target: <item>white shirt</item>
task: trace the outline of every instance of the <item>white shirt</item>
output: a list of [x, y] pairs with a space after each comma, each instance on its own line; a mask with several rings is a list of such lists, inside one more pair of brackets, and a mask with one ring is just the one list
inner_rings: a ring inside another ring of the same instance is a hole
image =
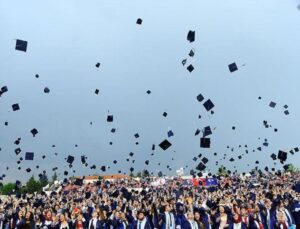
[[96, 229], [98, 219], [96, 219], [92, 218], [89, 223], [89, 228], [91, 228], [91, 223], [93, 222], [94, 229]]
[[188, 220], [190, 224], [192, 229], [198, 229], [198, 225], [195, 221], [189, 220]]
[[[138, 220], [137, 223], [137, 229], [142, 228], [140, 229], [144, 229], [146, 224], [146, 219], [145, 217], [142, 221]], [[141, 227], [138, 226], [141, 224]]]

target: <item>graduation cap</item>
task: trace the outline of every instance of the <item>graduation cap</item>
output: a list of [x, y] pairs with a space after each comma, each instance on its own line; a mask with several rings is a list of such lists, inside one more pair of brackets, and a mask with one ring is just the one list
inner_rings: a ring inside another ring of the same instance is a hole
[[64, 171], [64, 175], [67, 176], [68, 175], [68, 171]]
[[210, 111], [214, 106], [213, 102], [209, 99], [207, 101], [203, 103], [203, 105], [207, 111]]
[[17, 104], [13, 104], [12, 107], [13, 111], [16, 111], [20, 109], [19, 104], [15, 103]]
[[26, 52], [27, 50], [27, 41], [17, 39], [16, 41], [15, 50]]
[[228, 65], [229, 70], [231, 73], [237, 71], [238, 69], [238, 68], [235, 62]]
[[232, 162], [234, 161], [234, 158], [230, 158], [229, 161]]
[[197, 165], [196, 169], [200, 171], [202, 171], [206, 169], [206, 166], [201, 162]]
[[197, 128], [196, 133], [195, 131], [195, 136], [199, 135], [200, 131], [201, 133], [200, 129]]
[[151, 94], [151, 91], [149, 90], [146, 91], [147, 94]]
[[26, 170], [27, 173], [30, 173], [31, 171], [30, 167], [29, 169], [28, 167]]
[[294, 150], [295, 152], [299, 152], [299, 148], [297, 147], [295, 147]]
[[194, 156], [193, 161], [197, 161], [197, 157], [195, 157]]
[[145, 163], [147, 165], [149, 165], [149, 160], [146, 160]]
[[74, 156], [69, 155], [67, 159], [67, 163], [72, 164], [73, 163], [75, 158], [74, 157]]
[[99, 68], [100, 67], [100, 63], [99, 62], [95, 64], [95, 67]]
[[199, 101], [197, 102], [201, 102], [205, 99], [204, 98], [202, 94], [200, 94], [195, 98]]
[[289, 115], [289, 111], [287, 110], [285, 110], [284, 113], [285, 115]]
[[44, 155], [43, 154], [42, 159], [45, 159], [47, 157]]
[[206, 126], [203, 131], [203, 137], [205, 137], [212, 134], [212, 132], [210, 126]]
[[188, 59], [183, 59], [181, 63], [182, 63], [183, 66], [186, 64], [187, 60]]
[[6, 125], [4, 126], [8, 126], [8, 122], [7, 121], [4, 123]]
[[129, 155], [131, 157], [135, 154], [132, 152], [130, 152]]
[[171, 146], [173, 145], [166, 139], [160, 143], [159, 146], [165, 151], [166, 150]]
[[152, 144], [152, 151], [156, 150], [155, 149], [155, 144]]
[[21, 149], [20, 148], [16, 148], [15, 151], [16, 156], [17, 155], [21, 153]]
[[165, 117], [167, 117], [168, 113], [167, 115], [167, 112], [164, 112], [163, 115]]
[[107, 122], [113, 122], [113, 115], [108, 115], [107, 118]]
[[276, 103], [272, 101], [271, 101], [269, 105], [272, 109], [273, 108], [276, 106]]
[[204, 138], [200, 138], [200, 147], [203, 148], [210, 148], [210, 144], [211, 144], [210, 138], [208, 138], [202, 137]]
[[283, 151], [279, 150], [279, 151], [277, 156], [279, 160], [280, 158], [280, 162], [281, 160], [283, 162], [287, 160], [287, 153]]
[[37, 133], [38, 135], [38, 130], [35, 128], [34, 128], [30, 131], [32, 134], [34, 138]]
[[116, 128], [112, 128], [111, 131], [111, 133], [115, 133], [116, 132]]
[[134, 136], [135, 138], [139, 138], [139, 134], [137, 132]]
[[116, 164], [117, 164], [117, 160], [114, 160], [113, 163]]
[[130, 172], [133, 172], [134, 170], [134, 168], [132, 166], [130, 169]]
[[142, 23], [142, 19], [140, 18], [138, 18], [136, 22], [136, 24], [141, 25]]
[[92, 169], [96, 169], [96, 165], [93, 165], [89, 168]]
[[167, 137], [171, 137], [175, 135], [174, 134], [172, 130], [169, 130], [167, 134], [169, 136]]
[[206, 157], [203, 157], [201, 161], [205, 164], [209, 161], [208, 160]]
[[26, 152], [25, 156], [25, 160], [33, 160], [34, 158], [34, 153], [32, 152]]
[[21, 138], [17, 138], [19, 139], [15, 140], [14, 144], [19, 145], [21, 140]]
[[189, 55], [191, 57], [193, 57], [195, 54], [193, 50], [190, 50]]
[[195, 31], [192, 31], [190, 30], [187, 35], [187, 39], [190, 43], [195, 41]]
[[278, 159], [277, 158], [276, 154], [273, 153], [273, 155], [272, 153], [270, 157], [274, 160]]
[[0, 96], [6, 92], [8, 91], [8, 90], [7, 86], [3, 86], [2, 88], [1, 86], [0, 95]]
[[105, 172], [106, 170], [106, 166], [101, 166], [100, 170], [101, 168], [101, 171]]
[[51, 90], [47, 87], [44, 88], [44, 93], [49, 93], [50, 91]]
[[99, 92], [99, 89], [96, 89], [95, 91], [95, 95], [96, 93], [98, 96]]
[[188, 71], [191, 72], [195, 69], [194, 68], [192, 64], [190, 64], [187, 68]]

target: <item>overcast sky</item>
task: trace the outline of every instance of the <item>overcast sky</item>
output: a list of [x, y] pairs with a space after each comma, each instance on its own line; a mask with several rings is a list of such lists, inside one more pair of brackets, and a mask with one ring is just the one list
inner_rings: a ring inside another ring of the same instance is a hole
[[[300, 72], [299, 68], [300, 52], [300, 13], [298, 0], [228, 0], [224, 1], [208, 0], [166, 0], [162, 1], [120, 0], [91, 0], [87, 1], [31, 0], [24, 1], [2, 0], [0, 4], [0, 86], [7, 86], [9, 91], [0, 97], [0, 138], [1, 156], [0, 169], [6, 176], [4, 182], [20, 179], [25, 180], [34, 173], [35, 177], [44, 170], [51, 176], [53, 167], [59, 167], [59, 172], [76, 170], [75, 176], [101, 173], [99, 167], [103, 165], [112, 166], [106, 173], [127, 172], [133, 166], [136, 172], [144, 168], [156, 173], [161, 170], [167, 174], [175, 174], [175, 170], [187, 165], [186, 174], [201, 161], [194, 162], [192, 158], [200, 153], [209, 159], [208, 170], [217, 171], [215, 163], [224, 164], [229, 170], [247, 171], [256, 166], [255, 161], [260, 160], [259, 168], [274, 167], [270, 155], [281, 150], [289, 150], [299, 145], [300, 109]], [[209, 149], [200, 148], [200, 135], [194, 136], [195, 130], [207, 126], [214, 128]], [[213, 115], [206, 111], [202, 104], [195, 99], [200, 93], [215, 104]], [[158, 144], [165, 139], [170, 128], [175, 134], [168, 139], [173, 145], [166, 151], [159, 149]], [[34, 161], [24, 161], [19, 165], [23, 168], [18, 171], [16, 162], [27, 152], [35, 152]], [[15, 51], [16, 38], [28, 41], [27, 52]], [[300, 164], [300, 153], [288, 156], [287, 163]], [[189, 30], [196, 30], [196, 42], [189, 43], [186, 38]], [[68, 155], [75, 155], [74, 167], [69, 169], [65, 159]], [[228, 64], [236, 61], [239, 71], [229, 73]], [[89, 166], [85, 168], [80, 161], [80, 155], [86, 155]], [[134, 153], [135, 164], [125, 161], [130, 152]], [[11, 106], [18, 102], [21, 110], [13, 112]], [[114, 122], [106, 123], [107, 114], [114, 115]], [[267, 120], [273, 128], [264, 128], [262, 120]], [[30, 132], [34, 127], [40, 132], [34, 138]], [[186, 68], [190, 63], [196, 68], [190, 73]], [[18, 147], [23, 150], [18, 157], [13, 150]], [[21, 144], [17, 147], [13, 141], [21, 137]], [[192, 58], [187, 55], [192, 48], [196, 55]], [[275, 108], [268, 107], [271, 100], [277, 103]], [[152, 157], [151, 145], [156, 143], [156, 149]], [[284, 105], [288, 105], [289, 115], [284, 114]], [[265, 138], [269, 144], [268, 148], [261, 145]], [[142, 25], [136, 25], [137, 18], [143, 19]], [[50, 94], [43, 93], [44, 87], [49, 87]], [[98, 167], [95, 171], [88, 168], [94, 164]], [[187, 57], [187, 64], [182, 66], [181, 61]], [[244, 144], [248, 146], [249, 154], [245, 153]], [[101, 63], [100, 69], [94, 66], [97, 62]], [[140, 137], [135, 140], [134, 133], [139, 133]], [[144, 160], [150, 160], [149, 166], [145, 165]], [[25, 168], [31, 168], [32, 172], [26, 173]], [[116, 127], [115, 134], [109, 131]], [[243, 159], [236, 158], [244, 153]], [[168, 172], [167, 164], [173, 170]], [[163, 112], [167, 112], [167, 117], [162, 116]], [[96, 96], [95, 89], [101, 92]], [[118, 160], [116, 166], [111, 162]], [[47, 155], [43, 161], [41, 155]], [[229, 163], [231, 157], [236, 160]], [[37, 164], [41, 169], [34, 169]], [[223, 154], [228, 155], [224, 161]], [[262, 151], [256, 149], [262, 146]], [[8, 126], [3, 125], [7, 120]], [[277, 168], [281, 167], [277, 161]], [[149, 96], [147, 90], [152, 92]]]

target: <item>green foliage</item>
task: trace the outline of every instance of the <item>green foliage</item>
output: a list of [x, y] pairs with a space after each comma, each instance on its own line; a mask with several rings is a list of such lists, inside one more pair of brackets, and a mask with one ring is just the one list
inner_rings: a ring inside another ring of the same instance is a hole
[[48, 178], [46, 174], [42, 174], [39, 178], [40, 186], [42, 187], [46, 186], [49, 182], [48, 183]]
[[299, 171], [299, 169], [295, 166], [292, 164], [288, 164], [288, 169], [285, 171], [292, 173], [300, 172]]
[[146, 170], [145, 169], [136, 173], [135, 177], [141, 178], [145, 178], [150, 176], [150, 173]]
[[15, 190], [16, 186], [14, 183], [6, 183], [8, 184], [4, 184], [2, 187], [1, 185], [0, 192], [1, 193], [4, 195], [7, 195], [13, 193], [13, 190]]
[[227, 176], [228, 174], [228, 172], [225, 166], [221, 165], [218, 170], [218, 175], [223, 176]]
[[52, 183], [54, 183], [58, 178], [56, 171], [55, 171], [52, 177]]
[[42, 186], [40, 182], [36, 180], [35, 179], [33, 175], [27, 182], [26, 185], [26, 189], [28, 193], [33, 194], [34, 192], [38, 192], [42, 190]]

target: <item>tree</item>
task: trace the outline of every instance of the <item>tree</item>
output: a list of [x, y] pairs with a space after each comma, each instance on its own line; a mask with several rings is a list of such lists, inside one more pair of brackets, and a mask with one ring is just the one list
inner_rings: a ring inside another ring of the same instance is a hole
[[225, 166], [221, 165], [218, 170], [218, 175], [223, 176], [227, 176], [228, 174], [228, 172]]
[[0, 191], [3, 195], [7, 195], [13, 193], [13, 192], [16, 188], [16, 185], [13, 183], [8, 183], [4, 185], [3, 185], [0, 190]]
[[35, 192], [37, 192], [41, 190], [41, 186], [40, 182], [35, 180], [34, 176], [33, 176], [27, 181], [26, 185], [26, 189], [28, 193], [33, 194]]
[[288, 166], [286, 171], [292, 173], [294, 173], [299, 172], [299, 169], [295, 166], [292, 164], [287, 164]]

